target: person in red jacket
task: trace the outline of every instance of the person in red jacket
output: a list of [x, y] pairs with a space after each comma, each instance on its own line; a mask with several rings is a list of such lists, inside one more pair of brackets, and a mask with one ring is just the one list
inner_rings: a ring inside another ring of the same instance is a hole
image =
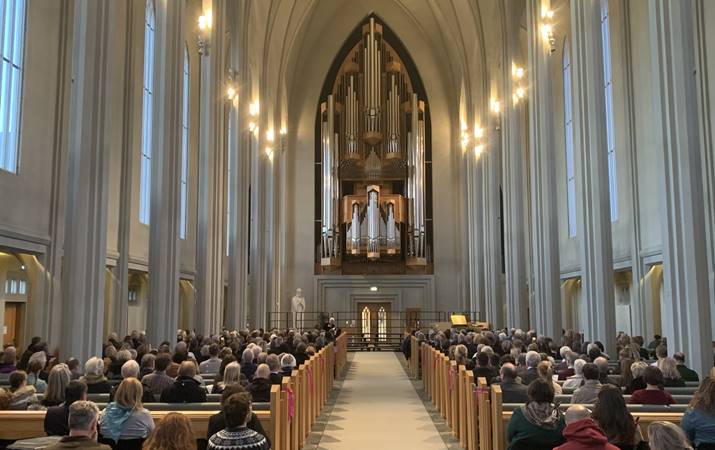
[[573, 405], [565, 412], [566, 427], [564, 428], [563, 435], [567, 442], [558, 447], [553, 450], [620, 450], [614, 445], [608, 443], [608, 439], [605, 434], [594, 420], [590, 418], [590, 411], [582, 405]]

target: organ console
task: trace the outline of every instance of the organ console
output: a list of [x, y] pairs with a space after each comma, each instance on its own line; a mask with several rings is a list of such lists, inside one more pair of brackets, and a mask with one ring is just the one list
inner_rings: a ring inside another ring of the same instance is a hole
[[425, 98], [415, 87], [416, 71], [409, 72], [405, 65], [406, 52], [400, 51], [386, 39], [383, 25], [372, 15], [362, 26], [359, 40], [344, 54], [329, 90], [320, 105], [319, 123], [320, 141], [316, 163], [321, 173], [319, 194], [320, 216], [315, 218], [320, 224], [317, 238], [319, 273], [376, 273], [372, 267], [380, 266], [378, 273], [431, 272], [431, 204], [428, 198], [431, 163], [427, 139], [428, 117]]

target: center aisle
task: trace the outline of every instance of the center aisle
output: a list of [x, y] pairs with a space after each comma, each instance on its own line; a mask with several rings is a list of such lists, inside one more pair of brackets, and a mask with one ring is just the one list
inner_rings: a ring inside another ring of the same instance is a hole
[[390, 352], [356, 352], [331, 414], [327, 419], [325, 429], [317, 448], [333, 450], [379, 449], [432, 450], [447, 448], [433, 422], [396, 355]]

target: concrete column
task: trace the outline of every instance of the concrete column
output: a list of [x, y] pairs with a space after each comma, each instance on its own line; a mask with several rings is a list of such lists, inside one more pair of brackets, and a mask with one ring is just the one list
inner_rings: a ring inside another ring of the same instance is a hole
[[512, 99], [517, 87], [511, 72], [512, 63], [524, 68], [524, 60], [520, 49], [519, 34], [521, 24], [520, 20], [523, 3], [514, 0], [510, 0], [502, 3], [505, 19], [505, 40], [503, 48], [502, 81], [504, 88], [502, 103], [503, 116], [501, 133], [504, 216], [504, 263], [506, 275], [506, 326], [525, 329], [529, 327], [529, 300], [528, 273], [526, 269], [527, 252], [526, 237], [528, 227], [526, 223], [528, 203], [526, 198], [527, 166], [524, 137], [524, 127], [525, 111], [524, 102], [513, 103]]
[[541, 11], [549, 3], [544, 0], [528, 0], [527, 5], [528, 85], [529, 111], [530, 171], [531, 214], [532, 278], [531, 288], [533, 299], [530, 312], [531, 327], [543, 334], [559, 339], [562, 330], [560, 277], [556, 188], [555, 181], [554, 127], [552, 102], [553, 94], [550, 65], [553, 63], [550, 57], [549, 44], [543, 40], [541, 28], [542, 24]]
[[[238, 72], [238, 100], [229, 106], [228, 119], [232, 131], [229, 137], [228, 148], [231, 175], [227, 181], [230, 192], [229, 221], [228, 295], [226, 306], [226, 326], [232, 329], [241, 329], [245, 327], [247, 306], [248, 284], [249, 211], [250, 165], [249, 137], [247, 113], [250, 100], [249, 78], [245, 69]], [[231, 34], [230, 67], [234, 69], [248, 65], [247, 27], [244, 21], [246, 4], [231, 3], [228, 8], [233, 11], [230, 15], [232, 21]]]
[[707, 258], [705, 240], [706, 235], [703, 185], [701, 141], [702, 123], [699, 114], [698, 80], [697, 73], [701, 70], [696, 61], [695, 18], [696, 6], [693, 0], [670, 1], [666, 0], [655, 0], [649, 4], [649, 18], [653, 72], [656, 82], [654, 86], [654, 104], [658, 113], [658, 121], [653, 130], [661, 130], [663, 158], [663, 177], [661, 188], [663, 203], [664, 282], [665, 292], [662, 305], [663, 333], [668, 339], [669, 352], [684, 351], [693, 367], [703, 377], [712, 366], [712, 330], [710, 320], [710, 292], [708, 283]]
[[71, 92], [69, 134], [69, 167], [63, 272], [63, 296], [61, 353], [62, 360], [72, 356], [83, 361], [94, 355], [101, 355], [103, 336], [107, 210], [107, 190], [109, 153], [105, 151], [108, 141], [108, 128], [111, 121], [107, 114], [107, 92], [111, 87], [108, 82], [107, 60], [110, 8], [110, 2], [106, 0], [77, 0], [74, 5], [72, 72], [74, 80]]
[[526, 180], [528, 180], [526, 169], [526, 155], [524, 139], [525, 117], [524, 101], [514, 104], [510, 96], [516, 89], [511, 70], [512, 62], [524, 67], [519, 40], [520, 22], [518, 13], [524, 5], [514, 0], [503, 3], [506, 26], [505, 40], [503, 48], [502, 83], [503, 88], [502, 101], [503, 120], [501, 134], [503, 191], [504, 231], [506, 290], [506, 326], [525, 329], [529, 325], [528, 302], [528, 279], [526, 263], [528, 253], [526, 246], [528, 229], [527, 218]]
[[586, 307], [585, 322], [588, 326], [584, 331], [586, 341], [603, 341], [607, 352], [615, 354], [615, 337], [616, 333], [609, 186], [608, 148], [601, 25], [601, 0], [573, 0], [571, 5], [572, 43], [571, 49], [573, 98], [574, 138], [577, 190], [580, 200], [577, 223], [581, 246], [582, 291]]
[[201, 71], [201, 78], [199, 148], [199, 170], [197, 260], [196, 286], [197, 290], [196, 313], [196, 331], [205, 335], [220, 331], [223, 321], [224, 276], [223, 267], [226, 252], [225, 233], [225, 201], [226, 155], [224, 121], [225, 113], [224, 81], [226, 73], [224, 57], [224, 45], [226, 13], [226, 0], [204, 0], [204, 11], [212, 9], [213, 25], [210, 32], [208, 53], [200, 57]]
[[147, 335], [149, 342], [157, 344], [164, 341], [175, 342], [178, 324], [180, 303], [179, 294], [179, 236], [181, 159], [182, 137], [181, 132], [184, 48], [184, 3], [171, 0], [155, 0], [156, 16], [154, 75], [151, 188], [149, 268], [149, 292], [147, 322]]
[[[480, 157], [483, 168], [483, 183], [482, 195], [485, 208], [482, 212], [484, 232], [481, 237], [484, 243], [484, 256], [483, 263], [485, 286], [485, 318], [496, 327], [501, 327], [505, 323], [504, 314], [504, 302], [502, 285], [501, 254], [500, 192], [501, 176], [501, 152], [498, 146], [485, 145], [484, 150]], [[499, 131], [496, 125], [497, 121], [491, 121], [485, 118], [485, 138], [487, 142], [499, 142]]]

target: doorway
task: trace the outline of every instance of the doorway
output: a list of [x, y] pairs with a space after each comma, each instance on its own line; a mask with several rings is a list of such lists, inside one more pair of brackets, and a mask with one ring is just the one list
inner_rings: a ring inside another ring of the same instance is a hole
[[388, 333], [390, 329], [391, 302], [358, 302], [358, 309], [360, 312], [360, 328], [362, 337], [369, 342], [375, 343], [380, 342], [386, 342]]
[[4, 318], [5, 326], [3, 338], [3, 346], [10, 345], [17, 347], [19, 344], [19, 340], [21, 328], [22, 302], [5, 302], [4, 311]]

